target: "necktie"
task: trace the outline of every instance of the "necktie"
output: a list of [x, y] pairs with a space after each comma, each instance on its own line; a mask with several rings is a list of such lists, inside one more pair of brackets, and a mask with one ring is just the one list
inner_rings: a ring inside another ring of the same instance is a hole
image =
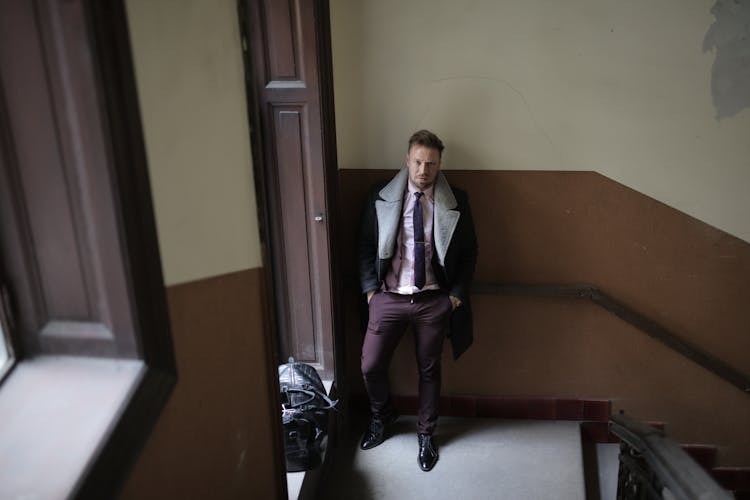
[[424, 229], [422, 208], [420, 200], [424, 193], [420, 192], [414, 192], [415, 198], [413, 212], [414, 244], [414, 285], [420, 290], [425, 284], [425, 238]]

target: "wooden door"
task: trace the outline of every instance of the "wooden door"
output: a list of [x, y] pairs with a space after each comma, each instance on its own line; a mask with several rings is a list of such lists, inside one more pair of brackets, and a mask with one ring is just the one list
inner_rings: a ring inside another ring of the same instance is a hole
[[260, 174], [265, 196], [265, 218], [264, 239], [270, 254], [265, 263], [272, 265], [276, 325], [282, 362], [288, 356], [315, 366], [327, 377], [333, 377], [333, 346], [334, 330], [330, 213], [335, 200], [337, 172], [332, 124], [333, 111], [330, 69], [330, 54], [327, 5], [322, 0], [247, 0], [244, 16], [248, 32], [250, 63], [258, 118], [261, 154], [253, 156], [263, 164], [254, 169]]

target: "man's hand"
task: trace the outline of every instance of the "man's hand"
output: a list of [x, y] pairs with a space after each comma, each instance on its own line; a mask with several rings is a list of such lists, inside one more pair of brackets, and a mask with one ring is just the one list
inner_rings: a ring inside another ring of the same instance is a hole
[[455, 311], [462, 303], [462, 302], [458, 297], [454, 296], [449, 296], [449, 298], [452, 304], [452, 310]]
[[372, 290], [367, 292], [367, 303], [369, 304], [372, 297], [375, 294], [376, 290]]

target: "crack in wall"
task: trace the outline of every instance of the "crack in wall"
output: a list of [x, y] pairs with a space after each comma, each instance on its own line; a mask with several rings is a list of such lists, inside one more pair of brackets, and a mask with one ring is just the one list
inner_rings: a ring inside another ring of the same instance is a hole
[[486, 81], [509, 88], [511, 90], [520, 97], [537, 131], [543, 135], [557, 155], [559, 162], [561, 156], [560, 152], [543, 126], [540, 124], [524, 94], [517, 88], [507, 81], [503, 79], [484, 76], [452, 76], [430, 80], [429, 83], [441, 83], [449, 81], [462, 80], [477, 80]]

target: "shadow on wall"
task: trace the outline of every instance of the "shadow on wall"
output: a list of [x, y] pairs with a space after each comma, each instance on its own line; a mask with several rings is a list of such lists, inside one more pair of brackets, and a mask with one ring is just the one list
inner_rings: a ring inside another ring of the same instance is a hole
[[734, 116], [750, 105], [750, 35], [750, 0], [718, 0], [710, 11], [717, 18], [705, 35], [703, 46], [704, 53], [715, 48], [716, 54], [712, 69], [711, 91], [717, 119]]

